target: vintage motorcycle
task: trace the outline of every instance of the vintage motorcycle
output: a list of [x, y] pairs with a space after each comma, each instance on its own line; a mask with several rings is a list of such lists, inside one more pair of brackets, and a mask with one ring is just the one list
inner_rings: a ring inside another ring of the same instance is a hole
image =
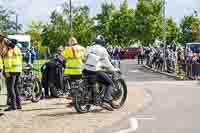
[[20, 74], [19, 80], [17, 86], [19, 90], [21, 98], [24, 100], [31, 100], [33, 102], [39, 102], [40, 98], [41, 100], [42, 94], [42, 89], [41, 84], [39, 78], [37, 78], [34, 74], [34, 70], [33, 66], [29, 64], [30, 65], [25, 65], [23, 68], [23, 72], [21, 76]]
[[50, 65], [46, 64], [42, 67], [46, 68], [49, 67], [49, 69], [51, 77], [48, 78], [48, 87], [50, 91], [51, 95], [52, 96], [58, 98], [60, 97], [71, 96], [72, 92], [72, 88], [76, 88], [76, 84], [79, 84], [81, 77], [79, 78], [74, 78], [70, 76], [64, 76], [64, 69], [63, 64], [60, 63], [55, 60], [50, 62], [48, 62], [52, 64]]
[[[74, 90], [74, 94], [72, 95], [73, 99], [73, 104], [75, 108], [75, 110], [79, 113], [85, 113], [89, 112], [92, 106], [101, 106], [101, 105], [103, 101], [105, 89], [106, 88], [103, 84], [96, 81], [95, 76], [84, 76], [83, 74], [83, 79], [77, 85], [76, 89], [72, 89]], [[115, 103], [117, 103], [118, 106], [114, 106], [111, 108], [117, 109], [121, 108], [124, 104], [127, 98], [127, 87], [125, 81], [122, 76], [122, 74], [119, 70], [118, 72], [107, 72], [107, 73], [112, 80], [113, 82], [113, 92], [112, 96]], [[91, 84], [91, 80], [93, 80], [92, 82], [96, 84]]]

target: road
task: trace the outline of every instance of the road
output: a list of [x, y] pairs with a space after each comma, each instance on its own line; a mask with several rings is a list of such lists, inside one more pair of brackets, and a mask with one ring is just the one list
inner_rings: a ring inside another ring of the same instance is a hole
[[[132, 132], [141, 133], [200, 133], [200, 126], [198, 125], [199, 121], [200, 104], [200, 100], [199, 96], [200, 92], [200, 84], [195, 81], [177, 81], [171, 78], [150, 72], [138, 65], [132, 62], [128, 61], [124, 64], [133, 64], [130, 69], [130, 65], [125, 65], [124, 67], [129, 66], [128, 72], [126, 77], [129, 85], [133, 86], [137, 88], [144, 88], [148, 94], [152, 96], [151, 103], [147, 105], [145, 109], [141, 112], [131, 113], [126, 117], [117, 123], [120, 123], [121, 127], [120, 128], [118, 124], [114, 124], [110, 127], [106, 129], [105, 128], [98, 131], [98, 133], [103, 131], [106, 133], [134, 133]], [[136, 119], [136, 122], [131, 122], [130, 119]], [[130, 127], [134, 127], [134, 124], [138, 125], [136, 129]], [[128, 132], [125, 131], [128, 129], [132, 130]]]
[[[112, 112], [101, 110], [99, 107], [92, 112], [87, 114], [78, 114], [72, 109], [66, 107], [67, 99], [57, 99], [43, 100], [38, 103], [24, 103], [22, 111], [12, 112], [6, 113], [0, 117], [0, 130], [6, 133], [39, 133], [43, 132], [54, 133], [116, 133], [126, 133], [124, 129], [130, 129], [130, 133], [136, 132], [141, 133], [200, 133], [200, 128], [198, 125], [199, 119], [198, 112], [200, 111], [199, 92], [200, 92], [198, 83], [191, 81], [177, 81], [172, 78], [152, 72], [139, 65], [134, 61], [127, 60], [122, 62], [121, 68], [128, 85], [128, 90], [129, 92], [127, 101], [125, 105], [122, 109]], [[136, 122], [130, 122], [131, 119], [136, 120]], [[137, 126], [137, 128], [131, 128], [131, 126]]]

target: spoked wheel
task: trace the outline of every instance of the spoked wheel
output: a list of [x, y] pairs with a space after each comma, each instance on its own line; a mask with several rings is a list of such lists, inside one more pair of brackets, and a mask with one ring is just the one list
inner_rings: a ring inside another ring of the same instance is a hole
[[88, 113], [90, 111], [91, 105], [90, 103], [89, 105], [90, 98], [90, 94], [88, 93], [91, 93], [86, 90], [88, 89], [84, 89], [85, 85], [84, 82], [81, 82], [79, 85], [79, 89], [75, 91], [75, 93], [73, 95], [73, 103], [75, 110], [79, 113]]
[[90, 102], [88, 102], [82, 97], [80, 96], [82, 95], [77, 95], [73, 97], [73, 102], [75, 110], [79, 113], [88, 113], [90, 111], [91, 105], [88, 103]]
[[121, 108], [124, 104], [127, 98], [127, 87], [124, 80], [120, 79], [119, 78], [116, 82], [115, 80], [113, 91], [113, 95], [112, 93], [113, 101], [119, 106], [112, 107], [116, 109], [117, 109]]
[[36, 78], [33, 80], [32, 93], [32, 100], [31, 98], [32, 102], [39, 102], [40, 98], [41, 100], [42, 93], [42, 89], [41, 84], [38, 78]]

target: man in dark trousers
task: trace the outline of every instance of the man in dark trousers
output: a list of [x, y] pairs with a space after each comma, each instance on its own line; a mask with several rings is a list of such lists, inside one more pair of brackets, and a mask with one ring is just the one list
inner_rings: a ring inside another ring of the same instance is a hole
[[138, 58], [138, 64], [143, 64], [144, 56], [144, 50], [141, 46], [139, 49]]
[[20, 75], [21, 72], [22, 74], [22, 53], [20, 49], [16, 46], [17, 42], [18, 41], [13, 39], [11, 40], [10, 40], [6, 38], [4, 40], [4, 44], [6, 44], [6, 51], [4, 55], [3, 56], [4, 64], [5, 68], [4, 72], [5, 72], [6, 81], [8, 96], [9, 99], [10, 97], [10, 103], [9, 107], [4, 111], [14, 111], [18, 109], [22, 109], [20, 97], [19, 91], [17, 87], [18, 80]]

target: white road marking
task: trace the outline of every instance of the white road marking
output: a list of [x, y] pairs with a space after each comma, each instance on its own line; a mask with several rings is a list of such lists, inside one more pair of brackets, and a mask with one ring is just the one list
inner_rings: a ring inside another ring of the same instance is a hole
[[147, 118], [149, 117], [138, 117], [135, 119], [140, 120], [157, 120], [155, 118], [151, 117]]
[[129, 129], [125, 129], [118, 132], [115, 133], [126, 133], [134, 131], [136, 131], [138, 127], [138, 122], [136, 118], [133, 117], [129, 119], [130, 127]]
[[136, 70], [132, 70], [128, 72], [136, 73], [141, 72], [137, 69]]
[[129, 119], [130, 127], [129, 129], [125, 129], [118, 132], [114, 132], [117, 133], [127, 133], [135, 131], [139, 128], [138, 120], [155, 120], [155, 118], [151, 117], [132, 117]]

